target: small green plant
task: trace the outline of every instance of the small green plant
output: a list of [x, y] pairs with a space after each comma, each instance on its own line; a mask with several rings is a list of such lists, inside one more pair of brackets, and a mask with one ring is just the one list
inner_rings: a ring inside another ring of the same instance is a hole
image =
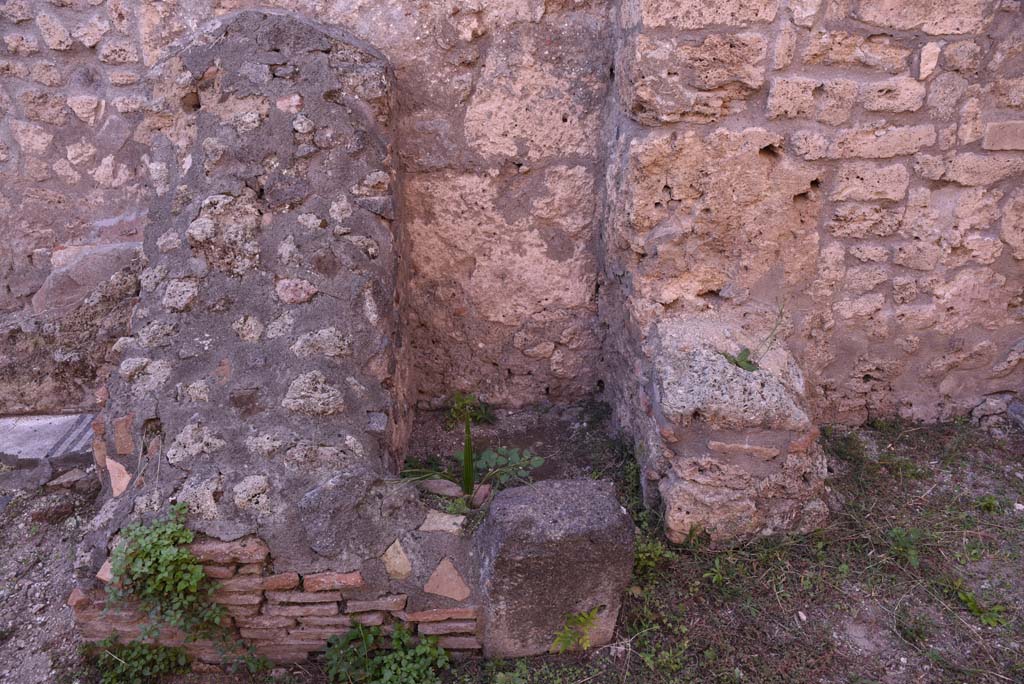
[[121, 644], [115, 639], [107, 639], [93, 647], [101, 684], [151, 684], [166, 675], [187, 673], [189, 667], [189, 658], [183, 648], [162, 646], [138, 642], [127, 644]]
[[477, 480], [482, 483], [494, 482], [499, 485], [504, 485], [517, 480], [527, 480], [533, 470], [543, 465], [545, 459], [535, 455], [528, 449], [521, 452], [518, 448], [498, 447], [494, 449], [487, 449], [476, 457], [475, 466]]
[[376, 676], [373, 681], [382, 684], [435, 684], [441, 682], [437, 672], [449, 668], [449, 659], [445, 650], [438, 645], [438, 640], [434, 637], [420, 637], [417, 644], [407, 629], [398, 625], [391, 636], [391, 650], [374, 658]]
[[712, 585], [717, 588], [725, 587], [732, 574], [731, 568], [723, 565], [721, 556], [714, 558], [711, 568], [703, 574], [703, 578], [709, 580]]
[[567, 615], [563, 627], [557, 634], [549, 650], [553, 653], [561, 653], [572, 650], [588, 650], [591, 645], [591, 632], [596, 624], [597, 618], [601, 608], [600, 605], [588, 611]]
[[472, 495], [474, 487], [474, 453], [471, 429], [472, 423], [490, 423], [494, 421], [493, 414], [488, 406], [473, 395], [456, 392], [449, 407], [448, 420], [449, 429], [457, 425], [462, 425], [464, 429], [464, 443], [462, 455], [462, 477], [461, 484], [463, 492], [467, 496]]
[[920, 553], [919, 546], [925, 539], [925, 532], [918, 528], [911, 528], [907, 529], [899, 527], [890, 530], [888, 534], [891, 554], [898, 559], [916, 569], [920, 566]]
[[983, 512], [990, 514], [1000, 514], [1003, 512], [1004, 508], [1003, 502], [997, 497], [991, 494], [987, 494], [979, 498], [976, 502], [976, 507]]
[[390, 638], [391, 650], [386, 650], [380, 627], [357, 626], [344, 635], [331, 637], [325, 655], [325, 662], [329, 681], [341, 684], [352, 684], [358, 682], [372, 682], [376, 684], [435, 684], [439, 682], [438, 671], [449, 668], [449, 657], [434, 637], [421, 637], [416, 645], [410, 632], [402, 625], [396, 626]]
[[497, 672], [493, 674], [491, 680], [492, 684], [528, 684], [529, 669], [526, 661], [521, 660], [516, 663], [515, 670], [506, 672]]
[[173, 506], [166, 516], [147, 525], [131, 525], [122, 530], [123, 542], [112, 553], [112, 580], [107, 586], [108, 597], [113, 605], [128, 598], [137, 599], [152, 621], [144, 634], [150, 636], [158, 635], [160, 623], [185, 630], [192, 639], [207, 635], [219, 627], [224, 615], [223, 608], [211, 602], [214, 585], [207, 577], [200, 562], [186, 546], [194, 540], [194, 533], [185, 526], [186, 506], [180, 503]]
[[759, 363], [773, 347], [777, 340], [779, 331], [785, 318], [785, 301], [779, 301], [772, 328], [769, 332], [760, 342], [756, 351], [753, 351], [747, 347], [742, 347], [736, 356], [725, 352], [720, 352], [730, 363], [748, 372], [753, 372], [760, 369]]
[[956, 598], [961, 604], [965, 608], [985, 626], [998, 627], [1008, 624], [1009, 620], [1006, 614], [1006, 607], [1000, 604], [988, 606], [983, 605], [961, 579], [955, 579], [945, 585], [946, 592]]
[[637, 540], [634, 561], [634, 576], [639, 580], [646, 580], [663, 564], [676, 558], [676, 554], [660, 539], [649, 536], [642, 536]]
[[445, 512], [451, 515], [465, 515], [470, 512], [469, 504], [467, 503], [467, 499], [462, 497], [445, 499], [441, 505], [444, 511]]
[[381, 630], [377, 627], [367, 627], [357, 624], [353, 629], [340, 636], [333, 636], [329, 639], [324, 658], [327, 671], [328, 680], [332, 682], [359, 682], [368, 681], [372, 671], [373, 652], [381, 635]]
[[720, 352], [730, 363], [746, 371], [751, 372], [755, 371], [759, 369], [758, 363], [751, 358], [751, 350], [746, 347], [742, 347], [738, 354], [734, 355], [724, 352]]
[[452, 401], [446, 422], [447, 427], [462, 426], [464, 430], [464, 442], [462, 452], [455, 457], [461, 462], [461, 473], [456, 477], [439, 468], [425, 467], [404, 469], [402, 473], [403, 477], [413, 481], [439, 478], [448, 480], [459, 485], [464, 495], [468, 497], [472, 495], [477, 483], [490, 483], [501, 486], [512, 482], [528, 480], [532, 471], [544, 464], [544, 459], [527, 450], [504, 447], [488, 449], [479, 454], [474, 451], [471, 427], [474, 423], [491, 423], [495, 419], [489, 407], [474, 396], [456, 393]]

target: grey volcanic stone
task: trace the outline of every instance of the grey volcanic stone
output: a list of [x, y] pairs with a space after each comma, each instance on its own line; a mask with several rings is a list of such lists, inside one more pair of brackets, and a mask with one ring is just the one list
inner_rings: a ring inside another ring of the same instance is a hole
[[612, 636], [623, 592], [631, 576], [634, 553], [634, 525], [617, 500], [611, 482], [584, 480], [545, 481], [499, 492], [494, 499], [486, 519], [476, 535], [475, 544], [481, 565], [480, 586], [483, 608], [483, 647], [487, 657], [515, 657], [546, 653], [568, 615], [600, 608], [598, 620], [589, 635], [593, 646], [609, 642]]

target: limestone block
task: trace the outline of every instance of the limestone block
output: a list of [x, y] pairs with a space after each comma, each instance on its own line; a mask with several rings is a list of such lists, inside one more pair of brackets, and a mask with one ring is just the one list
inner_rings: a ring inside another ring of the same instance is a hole
[[[521, 36], [515, 48], [504, 45], [486, 61], [465, 114], [465, 134], [468, 145], [482, 155], [497, 157], [515, 157], [521, 154], [532, 161], [565, 155], [585, 156], [595, 154], [597, 139], [590, 133], [598, 126], [599, 100], [607, 86], [603, 79], [588, 71], [593, 68], [575, 64], [571, 69], [543, 58], [543, 54], [530, 36]], [[568, 77], [566, 72], [575, 73], [575, 78]]]
[[900, 200], [905, 196], [909, 183], [909, 174], [905, 166], [898, 164], [884, 166], [861, 162], [844, 165], [838, 172], [832, 194], [832, 200], [870, 201], [875, 200]]
[[72, 44], [71, 35], [67, 28], [52, 14], [39, 14], [36, 18], [36, 23], [39, 29], [44, 42], [49, 49], [61, 51], [68, 50]]
[[804, 379], [792, 356], [780, 348], [769, 349], [756, 358], [758, 368], [749, 371], [730, 362], [724, 354], [737, 354], [741, 347], [757, 349], [756, 331], [745, 329], [739, 320], [705, 314], [701, 316], [676, 316], [658, 321], [658, 344], [651, 348], [651, 396], [655, 398], [647, 441], [658, 446], [644, 458], [643, 468], [655, 479], [665, 513], [666, 534], [675, 542], [683, 542], [692, 531], [706, 531], [717, 544], [788, 530], [810, 531], [824, 522], [826, 507], [822, 501], [825, 471], [824, 456], [815, 441], [817, 433], [804, 407]]
[[913, 154], [924, 148], [935, 144], [937, 136], [935, 127], [931, 125], [918, 125], [914, 126], [868, 126], [838, 131], [829, 146], [825, 156], [834, 159], [861, 158], [888, 158]]
[[654, 134], [633, 140], [626, 149], [619, 213], [614, 223], [614, 232], [629, 255], [641, 255], [632, 277], [637, 300], [652, 303], [643, 315], [658, 316], [654, 303], [664, 306], [677, 302], [686, 307], [701, 308], [701, 297], [724, 290], [744, 291], [779, 263], [775, 250], [782, 250], [788, 255], [783, 276], [788, 283], [810, 277], [815, 265], [807, 246], [816, 242], [815, 224], [821, 198], [817, 188], [823, 171], [786, 153], [781, 136], [757, 127], [739, 131], [720, 129], [703, 138], [691, 130], [683, 134]]
[[704, 28], [713, 25], [744, 26], [751, 24], [771, 22], [777, 15], [779, 0], [627, 0], [625, 11], [639, 18], [645, 28], [665, 27], [688, 30]]
[[1005, 78], [997, 80], [994, 85], [993, 91], [997, 102], [1001, 107], [1024, 108], [1024, 77], [1018, 78]]
[[1011, 249], [1015, 259], [1024, 260], [1024, 190], [1017, 190], [1010, 198], [1005, 205], [1001, 222], [1000, 237]]
[[203, 202], [199, 217], [192, 221], [185, 234], [192, 249], [206, 258], [209, 265], [236, 275], [241, 275], [259, 265], [259, 245], [257, 239], [261, 216], [256, 204], [256, 194], [247, 188], [237, 197], [221, 194], [208, 197]]
[[961, 185], [970, 186], [979, 186], [990, 185], [1017, 174], [1024, 172], [1024, 157], [1014, 154], [988, 154], [965, 153], [956, 155], [947, 165], [943, 178]]
[[985, 128], [984, 137], [982, 143], [983, 148], [987, 150], [1024, 150], [1024, 120], [1014, 120], [988, 123]]
[[832, 125], [841, 124], [849, 118], [857, 93], [857, 82], [844, 79], [833, 79], [824, 81], [799, 77], [774, 78], [769, 95], [767, 110], [768, 118], [802, 118], [813, 119]]
[[839, 31], [818, 31], [811, 34], [802, 54], [803, 62], [810, 65], [841, 66], [855, 66], [875, 68], [897, 75], [907, 70], [908, 60], [912, 52], [909, 48], [885, 35], [867, 36]]
[[598, 609], [598, 619], [590, 633], [592, 646], [604, 645], [612, 638], [623, 590], [631, 577], [634, 539], [633, 523], [617, 501], [611, 482], [587, 480], [551, 480], [501, 491], [495, 496], [485, 520], [473, 539], [481, 565], [480, 589], [483, 605], [481, 618], [484, 652], [488, 657], [516, 657], [546, 653], [568, 615]]
[[984, 30], [998, 3], [991, 0], [963, 0], [956, 2], [947, 2], [943, 0], [859, 0], [856, 11], [856, 16], [863, 21], [879, 26], [903, 30], [920, 30], [932, 35], [977, 33]]
[[630, 116], [646, 124], [686, 121], [698, 123], [713, 121], [741, 108], [743, 102], [764, 84], [764, 64], [767, 54], [767, 41], [762, 34], [745, 32], [734, 34], [712, 34], [696, 45], [672, 38], [657, 38], [641, 34], [630, 42], [623, 60], [625, 73], [622, 83], [623, 98]]
[[917, 111], [924, 103], [926, 92], [925, 84], [908, 77], [898, 77], [882, 81], [863, 84], [861, 88], [861, 99], [864, 108], [869, 111], [902, 112]]

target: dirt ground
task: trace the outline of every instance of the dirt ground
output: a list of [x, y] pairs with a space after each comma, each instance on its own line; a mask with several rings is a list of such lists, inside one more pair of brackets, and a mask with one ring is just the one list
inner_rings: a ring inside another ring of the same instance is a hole
[[[827, 429], [821, 439], [829, 454], [832, 515], [828, 527], [811, 535], [768, 539], [730, 550], [710, 550], [697, 538], [682, 548], [663, 543], [656, 515], [640, 509], [636, 467], [626, 446], [605, 434], [606, 413], [601, 406], [585, 406], [539, 414], [498, 414], [496, 423], [476, 431], [478, 448], [500, 444], [528, 448], [547, 459], [539, 477], [606, 477], [614, 479], [640, 530], [637, 571], [626, 597], [615, 643], [589, 652], [502, 662], [463, 659], [444, 677], [447, 684], [595, 684], [711, 682], [881, 684], [1024, 682], [1024, 434], [996, 437], [964, 423], [916, 427], [878, 421], [859, 430]], [[0, 473], [0, 683], [94, 683], [96, 675], [80, 651], [66, 606], [74, 548], [96, 507], [96, 486], [67, 490], [5, 491]], [[191, 675], [175, 679], [179, 684], [325, 682], [320, 665], [314, 662], [251, 676]], [[417, 425], [410, 460], [427, 461], [435, 454], [452, 454], [459, 446], [458, 434], [443, 430], [440, 417], [432, 415]]]

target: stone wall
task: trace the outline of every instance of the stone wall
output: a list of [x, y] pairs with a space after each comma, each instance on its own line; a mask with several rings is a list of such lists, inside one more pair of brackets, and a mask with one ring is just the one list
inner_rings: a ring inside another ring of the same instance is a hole
[[[359, 571], [343, 573], [325, 572], [301, 575], [293, 572], [271, 573], [269, 548], [257, 538], [245, 538], [232, 542], [205, 540], [191, 545], [192, 552], [203, 562], [206, 574], [217, 582], [218, 589], [213, 598], [226, 612], [226, 626], [257, 653], [273, 661], [292, 662], [305, 660], [311, 652], [324, 650], [330, 636], [344, 634], [355, 625], [378, 626], [402, 624], [418, 635], [438, 636], [440, 646], [452, 651], [479, 651], [478, 607], [472, 601], [459, 607], [411, 609], [407, 594], [383, 594], [370, 588]], [[130, 603], [108, 606], [103, 591], [76, 591], [68, 601], [86, 640], [101, 640], [115, 635], [125, 642], [142, 638], [149, 619]], [[214, 640], [189, 641], [179, 630], [164, 627], [159, 636], [164, 645], [183, 645], [196, 660], [216, 665], [224, 662], [225, 645]], [[445, 534], [458, 534], [459, 524], [449, 519], [433, 523], [447, 527]], [[451, 586], [442, 590], [451, 593]]]
[[[227, 608], [229, 629], [268, 658], [300, 660], [355, 624], [419, 623], [418, 633], [443, 636], [444, 647], [520, 655], [544, 652], [569, 613], [601, 608], [600, 642], [610, 640], [632, 560], [633, 528], [608, 482], [548, 482], [498, 493], [478, 534], [465, 532], [466, 518], [430, 509], [413, 485], [398, 478], [410, 426], [410, 348], [399, 319], [409, 289], [394, 139], [394, 74], [386, 57], [350, 34], [291, 15], [245, 10], [212, 23], [149, 74], [153, 157], [167, 181], [153, 193], [143, 247], [145, 262], [130, 332], [113, 347], [120, 358], [94, 429], [93, 453], [107, 499], [77, 552], [79, 592], [71, 601], [87, 637], [138, 636], [146, 618], [127, 605], [108, 621], [97, 581], [112, 582], [110, 558], [125, 524], [154, 519], [171, 501], [186, 504], [189, 526], [205, 536], [192, 549], [220, 585], [214, 600]], [[576, 568], [581, 581], [552, 588], [539, 573], [522, 571], [521, 546], [539, 565]], [[527, 585], [548, 616], [520, 635], [517, 616]], [[213, 659], [210, 643], [189, 646], [197, 657]], [[473, 495], [478, 505], [488, 498], [489, 484]], [[161, 639], [171, 644], [184, 636], [171, 631]]]
[[[62, 318], [58, 302], [32, 296], [71, 257], [95, 265], [92, 249], [99, 244], [138, 244], [148, 223], [146, 207], [167, 178], [149, 148], [161, 115], [150, 100], [144, 74], [214, 17], [251, 6], [286, 10], [349, 30], [384, 49], [396, 72], [396, 130], [403, 143], [394, 166], [403, 179], [396, 209], [404, 214], [410, 280], [407, 335], [417, 368], [416, 403], [436, 407], [455, 389], [477, 392], [493, 402], [511, 406], [583, 397], [597, 389], [601, 330], [597, 322], [597, 239], [605, 142], [603, 134], [612, 52], [610, 8], [606, 1], [486, 3], [416, 0], [360, 2], [199, 0], [161, 2], [4, 0], [0, 5], [0, 76], [2, 80], [0, 141], [1, 209], [14, 217], [13, 239], [0, 246], [0, 275], [7, 287], [0, 297], [7, 327], [18, 327], [31, 317]], [[70, 290], [61, 283], [61, 299], [83, 296], [95, 281]], [[65, 394], [53, 403], [91, 404], [93, 398]], [[24, 380], [21, 354], [10, 360], [10, 370]]]
[[[83, 582], [100, 566], [124, 521], [153, 515], [172, 498], [188, 502], [195, 528], [226, 543], [254, 534], [270, 549], [274, 573], [350, 572], [369, 562], [376, 596], [416, 595], [383, 579], [385, 553], [429, 515], [413, 490], [394, 482], [413, 410], [437, 408], [456, 389], [504, 406], [570, 401], [602, 392], [637, 445], [648, 504], [665, 508], [668, 535], [677, 541], [701, 529], [722, 542], [822, 523], [825, 468], [814, 425], [896, 415], [924, 422], [972, 413], [987, 421], [1017, 397], [1024, 376], [1024, 280], [1024, 11], [1019, 0], [752, 0], [356, 0], [163, 0], [0, 0], [0, 205], [7, 237], [0, 244], [0, 411], [6, 413], [102, 406], [94, 451], [110, 497], [79, 560]], [[479, 567], [463, 539], [452, 560], [470, 586]], [[431, 556], [411, 582], [419, 591], [442, 559]], [[732, 362], [746, 347], [755, 365]]]
[[[604, 319], [612, 322], [607, 358], [620, 363], [613, 387], [620, 416], [640, 442], [649, 499], [665, 501], [670, 536], [682, 537], [696, 524], [723, 538], [786, 528], [810, 529], [820, 522], [823, 463], [808, 432], [814, 422], [861, 422], [874, 415], [931, 421], [1004, 406], [1021, 389], [1021, 318], [1020, 187], [1024, 163], [1024, 117], [1019, 94], [1024, 83], [1024, 27], [1020, 2], [842, 1], [676, 2], [625, 0], [620, 7], [616, 81], [620, 120], [609, 170], [604, 243], [607, 279]], [[759, 362], [757, 379], [725, 360], [746, 346]]]
[[[996, 0], [965, 3], [845, 1], [680, 2], [525, 0], [502, 2], [379, 0], [339, 3], [322, 0], [170, 0], [162, 2], [5, 0], [0, 5], [0, 206], [8, 222], [0, 254], [0, 326], [9, 341], [0, 358], [5, 413], [91, 405], [105, 351], [123, 332], [129, 303], [113, 314], [80, 305], [116, 270], [131, 267], [148, 221], [147, 207], [167, 179], [150, 146], [160, 115], [148, 95], [144, 74], [214, 16], [251, 6], [275, 7], [344, 27], [384, 49], [396, 72], [399, 195], [409, 261], [407, 338], [415, 360], [414, 403], [434, 407], [454, 389], [473, 390], [505, 406], [569, 400], [616, 382], [600, 349], [613, 316], [598, 317], [599, 282], [612, 289], [643, 251], [659, 243], [661, 257], [635, 262], [643, 316], [718, 303], [770, 312], [785, 303], [783, 337], [806, 373], [815, 420], [857, 422], [874, 413], [928, 420], [965, 413], [991, 394], [1015, 390], [1019, 326], [1014, 276], [1022, 241], [1019, 215], [1021, 46], [1019, 3]], [[670, 159], [699, 157], [722, 195], [699, 200], [715, 212], [685, 245], [672, 244], [668, 222], [697, 199]], [[624, 203], [611, 214], [632, 213], [635, 227], [622, 231], [602, 218], [606, 160], [644, 180], [621, 190]], [[711, 237], [710, 244], [698, 274], [686, 261]], [[744, 198], [725, 195], [728, 183], [753, 183]], [[734, 170], [754, 146], [761, 152], [752, 168]], [[771, 226], [735, 228], [767, 211]], [[43, 383], [43, 391], [27, 395], [16, 387]]]

